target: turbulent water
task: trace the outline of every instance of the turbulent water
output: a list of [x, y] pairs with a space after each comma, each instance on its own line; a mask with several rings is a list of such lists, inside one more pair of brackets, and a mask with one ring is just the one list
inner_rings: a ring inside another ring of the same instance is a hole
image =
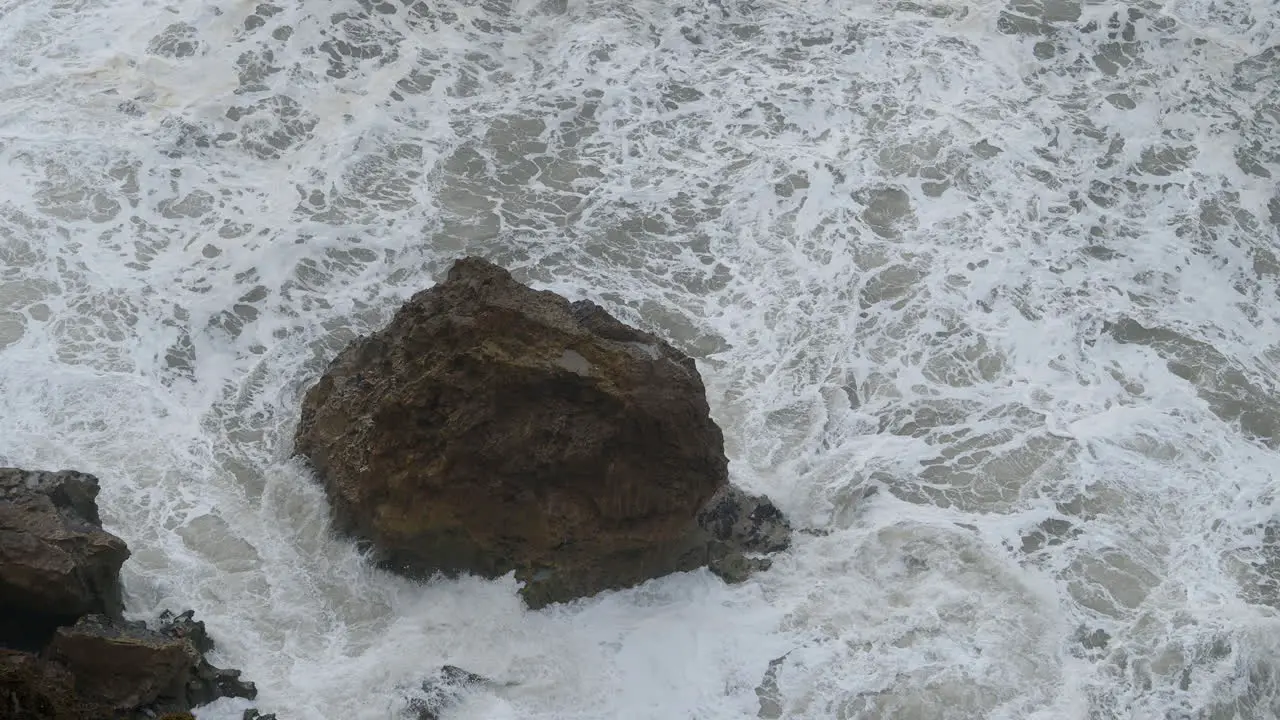
[[[261, 687], [259, 707], [286, 720], [394, 718], [405, 688], [447, 662], [499, 680], [453, 709], [450, 720], [822, 718], [1250, 719], [1280, 716], [1280, 9], [1274, 0], [1007, 0], [578, 0], [206, 2], [195, 0], [0, 0], [0, 464], [93, 472], [102, 478], [104, 522], [135, 551], [124, 570], [132, 615], [195, 607], [220, 645], [214, 661], [241, 669]], [[599, 301], [621, 318], [662, 335], [698, 359], [738, 484], [770, 494], [807, 533], [765, 574], [734, 588], [701, 571], [534, 613], [522, 609], [514, 580], [459, 579], [416, 585], [368, 567], [348, 542], [330, 536], [323, 492], [290, 452], [301, 395], [335, 353], [467, 252], [495, 259], [535, 286]], [[244, 703], [220, 700], [201, 720], [238, 718]]]

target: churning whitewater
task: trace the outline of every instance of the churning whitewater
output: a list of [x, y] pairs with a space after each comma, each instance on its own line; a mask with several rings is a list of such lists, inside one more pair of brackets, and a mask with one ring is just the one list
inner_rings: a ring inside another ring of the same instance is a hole
[[[450, 720], [837, 718], [847, 719], [1242, 720], [1280, 716], [1280, 190], [1280, 10], [1272, 0], [946, 0], [345, 0], [206, 3], [198, 0], [0, 0], [0, 464], [98, 474], [104, 523], [135, 551], [123, 572], [132, 617], [194, 607], [217, 641], [216, 663], [241, 668], [260, 688], [258, 707], [288, 720], [381, 720], [394, 716], [404, 690], [447, 662], [500, 681], [453, 708]], [[770, 495], [804, 533], [770, 571], [731, 588], [704, 570], [532, 613], [522, 608], [514, 580], [441, 580], [421, 586], [374, 569], [329, 530], [324, 493], [291, 452], [301, 395], [348, 340], [377, 326], [464, 253], [486, 256], [535, 286], [594, 301], [697, 357], [739, 486]], [[226, 699], [199, 712], [201, 720], [237, 719], [242, 706]]]

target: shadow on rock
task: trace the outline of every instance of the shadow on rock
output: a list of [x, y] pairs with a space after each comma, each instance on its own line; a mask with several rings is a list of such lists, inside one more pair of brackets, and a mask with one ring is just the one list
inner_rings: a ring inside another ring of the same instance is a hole
[[239, 679], [240, 671], [215, 668], [203, 656], [214, 647], [202, 623], [189, 611], [180, 615], [165, 614], [155, 628], [124, 620], [118, 569], [130, 553], [122, 540], [102, 529], [97, 507], [98, 481], [93, 476], [75, 472], [44, 472], [0, 468], [0, 623], [0, 716], [8, 720], [135, 720], [169, 714], [182, 717], [192, 708], [222, 697], [255, 698], [256, 687]]
[[769, 562], [749, 555], [775, 552], [788, 546], [790, 527], [771, 503], [730, 488], [721, 430], [711, 418], [702, 380], [694, 360], [657, 336], [622, 323], [590, 300], [574, 301], [518, 283], [506, 270], [476, 257], [457, 260], [442, 283], [412, 296], [386, 327], [345, 347], [305, 396], [296, 437], [296, 451], [308, 459], [327, 490], [337, 527], [373, 547], [383, 566], [414, 578], [466, 573], [495, 578], [514, 571], [526, 603], [533, 608], [636, 585], [653, 578], [707, 566], [729, 581], [740, 581]]

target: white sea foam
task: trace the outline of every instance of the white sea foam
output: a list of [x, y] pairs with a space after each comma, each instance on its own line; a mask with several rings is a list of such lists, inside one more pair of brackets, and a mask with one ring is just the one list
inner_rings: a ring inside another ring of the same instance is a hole
[[[756, 691], [775, 657], [776, 711], [789, 718], [1262, 718], [1280, 715], [1280, 534], [1275, 497], [1280, 399], [1276, 244], [1280, 210], [1280, 13], [1270, 0], [1143, 2], [695, 2], [691, 0], [271, 4], [129, 1], [36, 3], [0, 3], [0, 461], [26, 467], [75, 468], [100, 475], [105, 522], [134, 548], [125, 575], [133, 614], [194, 607], [219, 643], [216, 661], [243, 669], [261, 688], [260, 706], [285, 718], [386, 719], [412, 683], [448, 662], [512, 685], [470, 697], [451, 718], [747, 718], [762, 708]], [[518, 604], [513, 581], [443, 580], [420, 586], [366, 567], [351, 545], [328, 534], [324, 494], [289, 454], [301, 394], [346, 341], [378, 324], [464, 252], [496, 259], [536, 286], [597, 300], [622, 318], [661, 333], [697, 357], [729, 446], [735, 482], [772, 495], [808, 534], [768, 572], [737, 588], [698, 572], [532, 614]], [[237, 718], [240, 704], [222, 701], [201, 718]]]

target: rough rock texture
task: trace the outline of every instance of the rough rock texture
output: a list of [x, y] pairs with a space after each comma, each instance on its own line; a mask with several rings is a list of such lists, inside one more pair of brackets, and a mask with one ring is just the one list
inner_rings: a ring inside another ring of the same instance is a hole
[[770, 661], [761, 682], [755, 690], [760, 705], [757, 716], [763, 720], [776, 720], [783, 717], [784, 712], [781, 692], [779, 688], [778, 675], [788, 655], [784, 655]]
[[102, 530], [95, 499], [98, 493], [98, 481], [92, 476], [75, 472], [35, 472], [3, 467], [0, 471], [0, 643], [31, 650], [43, 644], [58, 626], [74, 623], [76, 618], [89, 612], [119, 618], [122, 607], [119, 569], [130, 554], [123, 540]]
[[779, 509], [767, 497], [752, 495], [732, 485], [727, 485], [719, 490], [698, 513], [697, 522], [710, 536], [708, 543], [708, 567], [728, 583], [743, 582], [753, 573], [771, 568], [771, 559], [759, 555], [777, 552], [790, 546], [791, 527]]
[[372, 543], [388, 566], [414, 576], [464, 571], [491, 577], [515, 570], [530, 606], [580, 597], [708, 563], [708, 538], [695, 521], [696, 512], [728, 483], [722, 433], [711, 419], [701, 379], [693, 361], [657, 337], [626, 326], [589, 301], [570, 302], [554, 293], [535, 291], [514, 281], [505, 270], [477, 258], [458, 260], [444, 282], [409, 299], [386, 328], [345, 348], [305, 398], [295, 444], [324, 480], [338, 527]]
[[766, 497], [752, 495], [732, 485], [726, 485], [715, 494], [697, 514], [698, 523], [718, 541], [741, 551], [756, 553], [771, 553], [784, 550], [790, 546], [791, 527], [779, 509]]
[[99, 615], [87, 615], [74, 626], [60, 628], [46, 651], [46, 656], [67, 668], [74, 675], [77, 692], [85, 700], [120, 712], [152, 704], [162, 698], [181, 698], [184, 692], [184, 685], [191, 670], [199, 661], [199, 655], [188, 642], [146, 629], [142, 623], [118, 623]]
[[191, 707], [198, 707], [212, 702], [223, 697], [241, 698], [251, 700], [256, 699], [257, 691], [254, 683], [241, 680], [241, 671], [236, 669], [224, 669], [215, 667], [202, 658], [194, 669], [186, 685], [185, 703]]
[[76, 701], [89, 715], [97, 717], [151, 716], [156, 713], [179, 714], [222, 697], [255, 698], [256, 687], [239, 679], [240, 671], [219, 669], [209, 664], [200, 648], [212, 649], [212, 643], [204, 633], [202, 623], [193, 620], [189, 612], [162, 621], [158, 630], [149, 629], [144, 623], [116, 621], [101, 615], [84, 615], [73, 627], [61, 627], [43, 653], [42, 664], [72, 679]]
[[208, 635], [203, 622], [194, 620], [194, 612], [189, 610], [176, 616], [167, 611], [161, 614], [158, 632], [165, 636], [183, 641], [197, 653], [198, 661], [185, 675], [184, 694], [173, 699], [177, 707], [198, 707], [222, 697], [255, 699], [258, 692], [254, 683], [240, 680], [240, 670], [216, 668], [203, 656], [214, 649], [214, 642]]
[[190, 610], [177, 615], [167, 610], [161, 613], [159, 620], [159, 631], [167, 636], [187, 640], [201, 654], [212, 651], [215, 647], [213, 641], [208, 635], [206, 627], [203, 621], [194, 620], [194, 611]]
[[440, 720], [442, 714], [458, 703], [469, 693], [484, 688], [495, 689], [503, 686], [487, 678], [452, 665], [445, 665], [421, 684], [421, 693], [410, 697], [407, 708], [407, 714], [416, 720]]
[[76, 694], [73, 677], [65, 668], [55, 663], [45, 662], [33, 654], [14, 650], [0, 649], [0, 716], [9, 720], [94, 720], [94, 709], [87, 706]]
[[202, 622], [195, 621], [192, 612], [164, 616], [158, 630], [123, 620], [119, 569], [130, 553], [122, 540], [102, 530], [96, 500], [99, 482], [92, 476], [75, 472], [49, 472], [0, 469], [0, 718], [19, 720], [134, 720], [159, 716], [189, 717], [188, 709], [224, 696], [254, 698], [254, 684], [239, 681], [239, 671], [216, 669], [203, 656], [213, 645]]

